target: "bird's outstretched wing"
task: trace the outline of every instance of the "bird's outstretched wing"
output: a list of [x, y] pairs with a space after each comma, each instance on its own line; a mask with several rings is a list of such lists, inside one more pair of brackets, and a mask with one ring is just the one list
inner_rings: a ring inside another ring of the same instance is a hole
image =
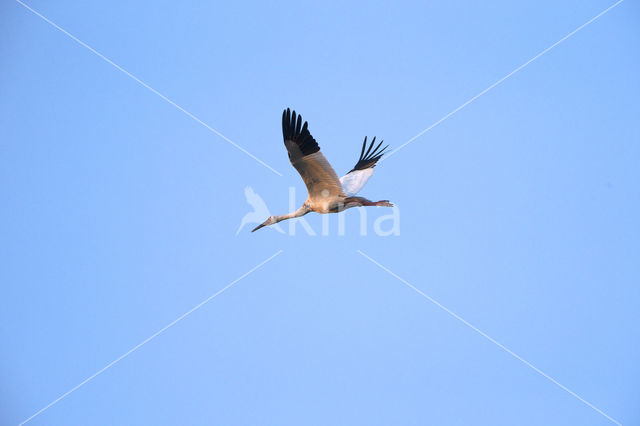
[[317, 198], [344, 195], [341, 183], [335, 171], [321, 152], [317, 143], [308, 130], [308, 125], [306, 121], [302, 125], [302, 117], [288, 108], [283, 112], [282, 125], [284, 141], [291, 163], [301, 176], [312, 198]]
[[373, 173], [373, 169], [378, 161], [384, 154], [384, 152], [388, 146], [381, 149], [382, 141], [373, 149], [376, 138], [374, 137], [369, 146], [366, 153], [365, 152], [367, 145], [367, 137], [365, 136], [360, 157], [358, 161], [352, 170], [340, 179], [344, 192], [348, 195], [356, 195], [364, 186]]

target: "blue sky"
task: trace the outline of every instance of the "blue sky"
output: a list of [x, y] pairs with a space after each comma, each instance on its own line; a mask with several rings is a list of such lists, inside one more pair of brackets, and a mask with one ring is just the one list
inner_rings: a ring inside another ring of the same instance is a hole
[[[252, 234], [248, 225], [236, 236], [241, 219], [250, 209], [243, 192], [250, 185], [276, 215], [288, 212], [290, 185], [301, 203], [306, 192], [282, 145], [280, 121], [283, 108], [292, 107], [302, 114], [323, 151], [340, 174], [354, 166], [363, 136], [379, 136], [396, 148], [614, 3], [610, 1], [340, 3], [81, 2], [32, 0], [30, 6], [281, 173], [277, 175], [16, 2], [1, 3], [0, 71], [0, 280], [0, 423], [18, 424], [275, 253], [281, 254], [29, 422], [35, 425], [191, 424], [262, 425], [391, 424], [414, 425], [602, 425], [614, 423], [356, 252], [366, 254], [618, 422], [639, 425], [640, 291], [640, 127], [640, 84], [640, 5], [627, 0], [383, 162], [361, 194], [372, 199], [389, 199], [399, 207], [400, 236], [359, 235], [358, 211], [346, 211], [346, 236], [337, 236], [333, 215], [329, 236], [285, 235], [268, 228]], [[323, 217], [310, 214], [304, 218], [319, 233]], [[370, 208], [368, 227], [388, 210]]]

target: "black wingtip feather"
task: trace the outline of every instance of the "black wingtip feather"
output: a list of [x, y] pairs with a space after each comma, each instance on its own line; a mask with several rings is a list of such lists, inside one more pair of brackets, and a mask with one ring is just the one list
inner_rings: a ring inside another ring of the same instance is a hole
[[374, 167], [378, 160], [384, 155], [385, 151], [388, 147], [388, 145], [380, 150], [380, 146], [382, 145], [383, 141], [381, 140], [379, 144], [374, 148], [376, 137], [373, 138], [365, 155], [365, 150], [367, 147], [367, 137], [365, 137], [360, 157], [358, 161], [354, 167], [350, 172], [358, 170], [362, 170]]
[[365, 153], [365, 158], [368, 157], [372, 149], [376, 139], [375, 135], [371, 142], [368, 149], [366, 155]]
[[295, 142], [302, 152], [303, 156], [309, 155], [319, 151], [320, 149], [317, 143], [308, 130], [308, 124], [306, 121], [303, 123], [301, 115], [296, 114], [295, 109], [293, 112], [288, 108], [283, 111], [283, 121], [282, 125], [283, 131], [283, 139]]
[[362, 148], [361, 154], [359, 158], [360, 159], [362, 159], [364, 155], [365, 150], [367, 141], [367, 136], [365, 136]]

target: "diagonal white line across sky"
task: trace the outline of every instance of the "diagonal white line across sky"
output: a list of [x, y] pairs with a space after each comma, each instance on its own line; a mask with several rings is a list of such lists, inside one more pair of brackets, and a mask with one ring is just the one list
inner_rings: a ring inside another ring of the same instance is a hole
[[608, 415], [604, 412], [569, 389], [550, 376], [539, 369], [523, 358], [506, 347], [502, 344], [473, 325], [416, 287], [393, 272], [389, 269], [360, 250], [357, 250], [358, 253], [377, 266], [438, 307], [500, 348], [507, 353], [535, 371], [536, 372], [588, 406], [615, 424], [622, 426], [619, 422]]
[[279, 176], [283, 176], [281, 173], [224, 135], [220, 132], [203, 121], [199, 118], [176, 103], [125, 69], [64, 29], [31, 7], [20, 0], [15, 1], [34, 14], [67, 36], [99, 57], [165, 101], [215, 134], [268, 169]]
[[554, 48], [614, 8], [625, 0], [618, 0], [618, 1], [602, 11], [539, 53], [513, 70], [450, 112], [414, 136], [379, 160], [379, 163], [383, 162], [408, 145], [458, 112], [500, 84]]
[[65, 398], [128, 356], [185, 318], [192, 313], [199, 309], [210, 301], [230, 288], [234, 285], [272, 260], [284, 251], [280, 250], [252, 268], [248, 271], [225, 286], [168, 324], [145, 339], [114, 360], [109, 363], [102, 368], [73, 387], [20, 423], [18, 425], [23, 425], [41, 414], [45, 411]]

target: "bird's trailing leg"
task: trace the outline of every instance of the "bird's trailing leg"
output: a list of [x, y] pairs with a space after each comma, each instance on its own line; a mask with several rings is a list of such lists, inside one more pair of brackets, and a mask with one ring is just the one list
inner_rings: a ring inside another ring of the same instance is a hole
[[388, 200], [383, 200], [374, 202], [367, 199], [363, 197], [345, 197], [344, 204], [345, 208], [367, 206], [373, 206], [394, 207]]
[[394, 207], [393, 203], [392, 205], [388, 200], [383, 200], [374, 202], [368, 201], [361, 204], [361, 206], [377, 206], [390, 207]]

